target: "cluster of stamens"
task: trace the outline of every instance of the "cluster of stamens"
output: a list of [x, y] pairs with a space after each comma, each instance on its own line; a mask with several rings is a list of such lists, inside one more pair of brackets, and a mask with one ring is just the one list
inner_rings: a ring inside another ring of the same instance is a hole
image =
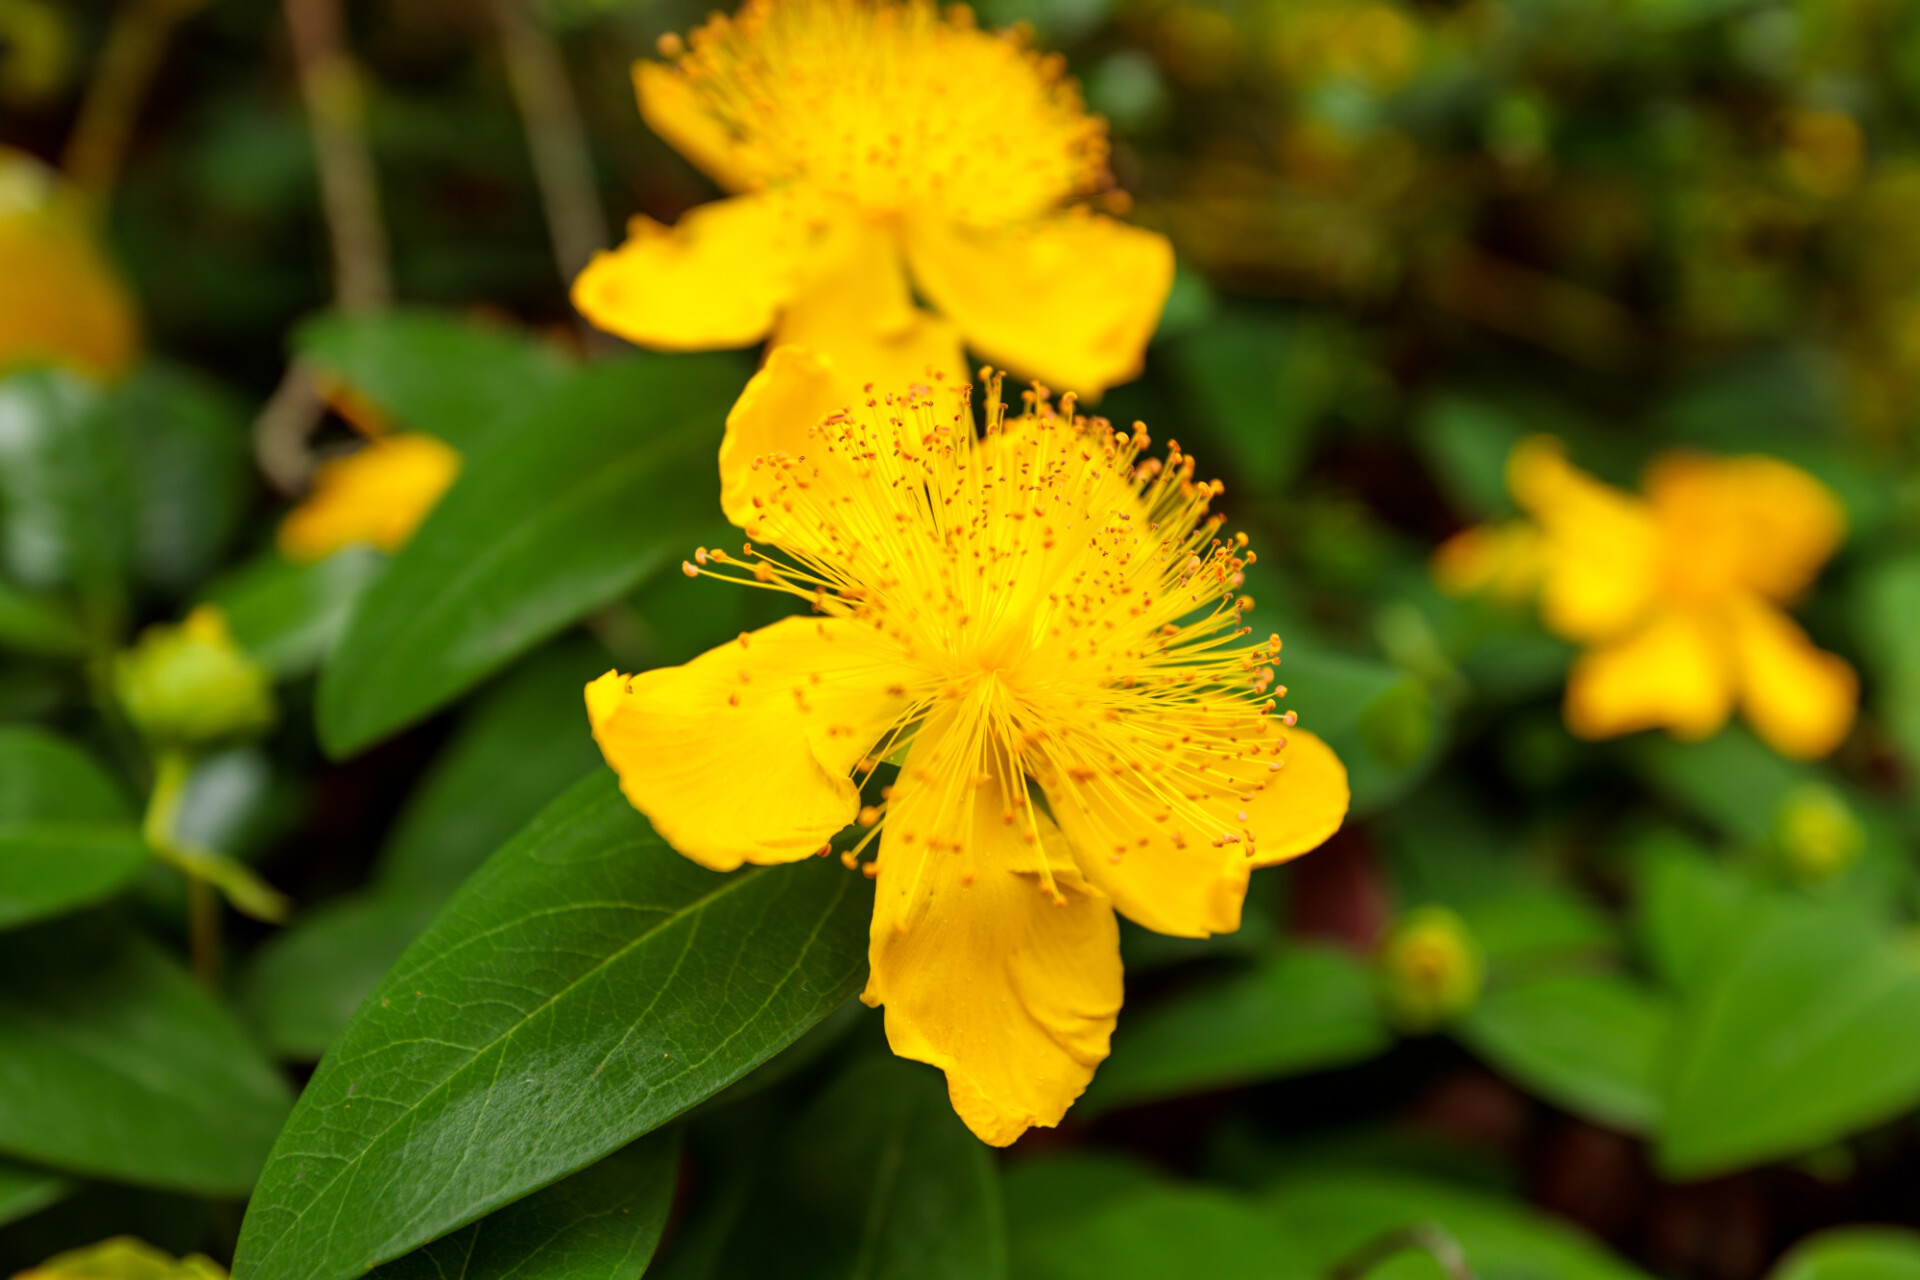
[[[991, 786], [1005, 802], [1001, 820], [1040, 844], [1036, 804], [1080, 815], [1079, 831], [1098, 831], [1103, 855], [1116, 862], [1161, 834], [1179, 848], [1196, 839], [1257, 855], [1257, 836], [1245, 808], [1281, 764], [1283, 716], [1275, 715], [1280, 638], [1248, 642], [1244, 569], [1255, 561], [1244, 535], [1221, 537], [1217, 481], [1196, 481], [1194, 459], [1171, 441], [1163, 458], [1145, 456], [1151, 440], [1142, 423], [1122, 431], [1035, 386], [1017, 417], [1005, 414], [999, 377], [986, 372], [985, 433], [976, 433], [968, 388], [883, 397], [830, 415], [812, 429], [804, 452], [755, 458], [753, 537], [738, 555], [703, 547], [684, 570], [804, 597], [818, 614], [855, 622], [879, 686], [904, 707], [892, 729], [854, 770], [863, 781], [888, 759], [912, 771], [894, 784], [932, 788], [899, 842], [972, 857], [968, 839], [979, 790]], [[859, 814], [865, 833], [842, 857], [852, 867], [886, 823], [892, 787]], [[1044, 855], [1032, 864], [1045, 890], [1060, 899]]]

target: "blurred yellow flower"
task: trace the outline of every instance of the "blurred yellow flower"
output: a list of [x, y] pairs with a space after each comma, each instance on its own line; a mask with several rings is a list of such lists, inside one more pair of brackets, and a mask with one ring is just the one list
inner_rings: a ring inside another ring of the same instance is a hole
[[[1171, 284], [1173, 255], [1165, 238], [1094, 213], [1080, 202], [1109, 186], [1105, 122], [1087, 114], [1061, 60], [1029, 50], [1019, 32], [980, 32], [964, 7], [941, 13], [925, 0], [748, 0], [736, 17], [716, 16], [692, 34], [690, 50], [664, 41], [671, 63], [641, 62], [635, 72], [642, 113], [654, 130], [736, 195], [689, 212], [674, 229], [637, 217], [624, 246], [595, 258], [574, 284], [574, 305], [595, 324], [641, 345], [680, 350], [747, 346], [768, 336], [827, 352], [861, 381], [903, 387], [935, 370], [958, 382], [966, 377], [962, 340], [992, 360], [1091, 395], [1136, 374]], [[915, 306], [915, 288], [940, 314]]]
[[227, 1280], [227, 1271], [200, 1253], [177, 1260], [164, 1252], [133, 1237], [121, 1236], [93, 1245], [60, 1254], [37, 1267], [17, 1274], [13, 1280]]
[[0, 312], [0, 371], [28, 364], [57, 364], [96, 378], [113, 378], [124, 372], [138, 353], [138, 328], [132, 303], [123, 285], [93, 239], [78, 198], [51, 169], [22, 152], [0, 146]]
[[277, 717], [269, 674], [233, 641], [224, 613], [213, 605], [199, 605], [179, 625], [157, 624], [146, 628], [135, 645], [116, 656], [113, 671], [115, 692], [129, 720], [150, 741], [163, 746], [194, 748], [265, 732]]
[[[1030, 393], [1024, 415], [1005, 415], [992, 379], [985, 436], [977, 436], [967, 395], [858, 396], [825, 357], [778, 347], [731, 412], [721, 456], [724, 510], [753, 539], [742, 557], [703, 549], [685, 569], [799, 596], [823, 616], [779, 621], [677, 668], [602, 676], [585, 691], [592, 730], [627, 797], [681, 853], [716, 870], [805, 859], [856, 820], [867, 832], [842, 858], [850, 868], [879, 840], [867, 1003], [884, 1006], [893, 1051], [943, 1069], [955, 1110], [982, 1140], [1004, 1146], [1031, 1126], [1056, 1124], [1105, 1056], [1123, 994], [1114, 911], [1161, 932], [1195, 937], [1237, 928], [1250, 870], [1311, 850], [1340, 826], [1349, 800], [1344, 767], [1324, 744], [1273, 711], [1279, 638], [1247, 643], [1239, 585], [1253, 553], [1207, 511], [1220, 486], [1194, 480], [1194, 461], [1171, 443], [1164, 460], [1148, 457], [1145, 427], [1122, 431]], [[899, 763], [898, 779], [867, 804], [860, 787], [885, 760]]]
[[1689, 740], [1709, 736], [1723, 727], [1737, 702], [1758, 734], [1782, 755], [1808, 759], [1832, 752], [1853, 724], [1858, 679], [1846, 661], [1818, 649], [1781, 607], [1809, 585], [1844, 536], [1845, 514], [1831, 491], [1806, 472], [1774, 458], [1667, 454], [1649, 469], [1642, 496], [1616, 490], [1568, 464], [1558, 441], [1539, 436], [1518, 445], [1508, 462], [1508, 486], [1531, 521], [1494, 530], [1471, 528], [1439, 549], [1434, 568], [1443, 587], [1470, 591], [1535, 575], [1547, 627], [1588, 647], [1570, 672], [1565, 704], [1567, 726], [1580, 737], [1601, 738], [1659, 726]]
[[1384, 1010], [1395, 1026], [1412, 1033], [1427, 1032], [1471, 1010], [1481, 994], [1485, 978], [1485, 961], [1481, 949], [1464, 922], [1455, 912], [1444, 907], [1429, 906], [1410, 911], [1396, 925], [1383, 944], [1376, 963], [1376, 979]]
[[416, 432], [376, 436], [353, 453], [320, 465], [310, 494], [282, 521], [277, 545], [289, 559], [315, 561], [351, 544], [366, 543], [391, 553], [405, 544], [456, 478], [462, 461], [457, 451], [436, 437]]

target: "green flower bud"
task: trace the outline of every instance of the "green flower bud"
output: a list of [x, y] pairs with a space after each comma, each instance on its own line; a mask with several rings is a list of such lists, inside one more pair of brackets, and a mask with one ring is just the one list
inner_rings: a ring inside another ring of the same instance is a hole
[[1404, 1031], [1415, 1033], [1429, 1031], [1472, 1009], [1484, 984], [1485, 964], [1482, 952], [1461, 917], [1445, 907], [1426, 906], [1403, 915], [1386, 940], [1376, 961], [1376, 977], [1382, 1003], [1389, 1020]]
[[1811, 886], [1826, 882], [1850, 869], [1863, 853], [1866, 834], [1845, 798], [1828, 785], [1811, 781], [1791, 789], [1783, 798], [1774, 818], [1774, 842], [1791, 880]]
[[275, 720], [274, 700], [268, 674], [235, 644], [219, 609], [205, 605], [195, 608], [180, 625], [160, 624], [147, 629], [134, 647], [117, 655], [114, 668], [115, 691], [130, 720], [151, 743], [172, 748], [196, 748], [263, 733]]

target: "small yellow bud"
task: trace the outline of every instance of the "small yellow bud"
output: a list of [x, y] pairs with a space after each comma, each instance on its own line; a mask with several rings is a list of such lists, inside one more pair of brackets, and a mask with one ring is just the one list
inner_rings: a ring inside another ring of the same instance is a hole
[[1864, 850], [1865, 832], [1844, 797], [1825, 784], [1812, 781], [1793, 788], [1783, 798], [1775, 815], [1774, 842], [1791, 880], [1810, 886], [1828, 881], [1852, 867]]
[[225, 740], [257, 735], [271, 726], [276, 716], [269, 675], [234, 643], [221, 611], [205, 604], [193, 610], [180, 625], [162, 624], [147, 628], [134, 647], [117, 655], [114, 668], [115, 690], [128, 717], [145, 737], [155, 744], [179, 748], [201, 747]]
[[89, 1246], [57, 1255], [37, 1267], [21, 1273], [15, 1280], [226, 1280], [227, 1271], [202, 1254], [194, 1254], [179, 1260], [131, 1236], [120, 1236]]
[[1472, 1009], [1484, 984], [1485, 964], [1481, 950], [1459, 915], [1444, 907], [1426, 906], [1405, 914], [1384, 942], [1376, 962], [1376, 975], [1382, 1004], [1390, 1020], [1404, 1031], [1419, 1033], [1431, 1030]]

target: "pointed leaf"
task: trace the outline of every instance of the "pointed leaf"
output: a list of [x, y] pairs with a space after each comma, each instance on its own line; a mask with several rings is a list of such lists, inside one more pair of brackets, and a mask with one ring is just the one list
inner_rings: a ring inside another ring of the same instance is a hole
[[76, 1189], [73, 1181], [53, 1173], [7, 1162], [0, 1162], [0, 1225], [18, 1220], [62, 1199]]
[[473, 877], [370, 997], [316, 1072], [268, 1164], [243, 1226], [235, 1267], [239, 1280], [342, 1280], [429, 1241], [589, 1163], [673, 1118], [775, 1054], [855, 991], [863, 981], [871, 894], [866, 881], [825, 860], [716, 876], [672, 852], [620, 795], [610, 773], [569, 790]]

